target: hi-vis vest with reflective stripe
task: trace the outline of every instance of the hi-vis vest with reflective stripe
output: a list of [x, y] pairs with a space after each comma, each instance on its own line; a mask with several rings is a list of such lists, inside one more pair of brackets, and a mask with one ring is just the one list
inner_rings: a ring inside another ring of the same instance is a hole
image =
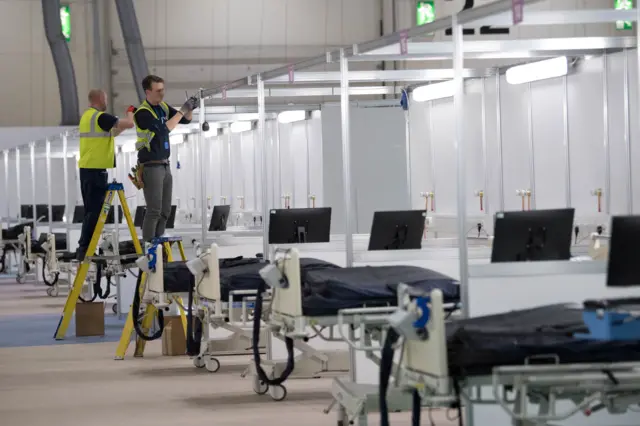
[[[151, 152], [151, 142], [155, 135], [155, 132], [148, 130], [144, 130], [140, 128], [136, 121], [137, 140], [135, 146], [137, 151], [143, 148], [145, 148]], [[155, 111], [151, 106], [145, 99], [142, 103], [138, 108], [138, 110], [142, 109], [147, 110], [152, 114], [154, 118], [159, 119]], [[168, 106], [165, 102], [161, 102], [160, 105], [165, 114], [165, 117], [168, 121], [169, 115], [169, 110]]]
[[105, 132], [98, 124], [98, 118], [104, 113], [93, 108], [89, 108], [82, 115], [79, 126], [80, 138], [80, 157], [78, 163], [78, 168], [95, 169], [108, 169], [114, 167], [115, 150], [114, 149], [114, 138], [110, 132]]

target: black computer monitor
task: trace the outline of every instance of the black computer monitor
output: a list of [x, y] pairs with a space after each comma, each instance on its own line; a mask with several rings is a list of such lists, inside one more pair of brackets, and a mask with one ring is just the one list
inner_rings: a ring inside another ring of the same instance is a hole
[[[114, 224], [114, 206], [112, 205], [107, 216], [105, 223], [110, 224]], [[119, 204], [118, 207], [118, 223], [122, 223], [123, 213], [122, 208]]]
[[137, 206], [135, 213], [134, 220], [134, 227], [142, 227], [146, 210], [146, 206]]
[[208, 231], [225, 231], [227, 227], [227, 223], [230, 212], [231, 206], [229, 205], [214, 205], [212, 215], [211, 217]]
[[501, 212], [495, 214], [494, 238], [491, 259], [491, 263], [527, 261], [563, 260], [569, 260], [571, 256], [570, 252], [575, 209], [556, 209], [548, 210]]
[[607, 277], [607, 287], [621, 287], [640, 286], [640, 269], [637, 267], [640, 262], [640, 252], [637, 247], [638, 237], [640, 237], [640, 216], [616, 216], [612, 218], [611, 229], [611, 238], [609, 244], [608, 266]]
[[167, 220], [165, 227], [167, 229], [173, 229], [174, 227], [176, 214], [177, 206], [172, 204], [170, 214]]
[[49, 212], [48, 205], [46, 204], [37, 204], [36, 207], [36, 220], [41, 221], [48, 221], [49, 219]]
[[74, 208], [74, 212], [72, 220], [72, 223], [75, 224], [82, 223], [84, 220], [84, 206], [76, 205]]
[[313, 243], [324, 243], [330, 241], [331, 207], [315, 208], [281, 209], [271, 210], [269, 222], [269, 244], [290, 244]]
[[20, 217], [24, 219], [33, 219], [33, 205], [21, 205], [20, 208]]
[[52, 216], [51, 221], [55, 223], [64, 222], [64, 218], [66, 207], [65, 205], [52, 205]]
[[374, 213], [369, 243], [368, 251], [389, 250], [394, 250], [421, 249], [422, 236], [423, 236], [426, 217], [426, 211], [422, 210], [411, 210], [407, 211], [378, 211]]

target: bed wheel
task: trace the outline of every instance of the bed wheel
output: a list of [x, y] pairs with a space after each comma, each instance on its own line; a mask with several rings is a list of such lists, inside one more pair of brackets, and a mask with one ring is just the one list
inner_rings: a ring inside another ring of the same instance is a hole
[[260, 380], [258, 376], [254, 376], [253, 379], [253, 389], [255, 393], [259, 395], [263, 395], [267, 393], [269, 390], [269, 385], [261, 380]]
[[55, 297], [57, 297], [59, 293], [58, 287], [56, 286], [52, 287], [47, 288], [46, 292], [48, 296]]
[[112, 306], [112, 312], [115, 314], [119, 313], [118, 312], [117, 303], [114, 303]]
[[26, 281], [26, 274], [18, 274], [16, 277], [16, 279], [17, 283], [22, 284], [24, 284]]
[[212, 357], [205, 361], [205, 366], [208, 372], [214, 373], [218, 371], [219, 370], [221, 366], [219, 360], [215, 358]]
[[271, 386], [269, 389], [269, 393], [273, 400], [276, 401], [281, 401], [285, 399], [287, 395], [287, 391], [285, 386], [281, 385], [274, 385], [276, 386]]
[[200, 368], [204, 368], [206, 364], [204, 360], [201, 356], [198, 356], [193, 359], [193, 363], [195, 367]]

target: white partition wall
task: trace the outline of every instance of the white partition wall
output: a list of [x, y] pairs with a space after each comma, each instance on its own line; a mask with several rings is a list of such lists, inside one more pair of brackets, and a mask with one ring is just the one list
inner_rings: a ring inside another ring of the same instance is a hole
[[280, 167], [281, 187], [280, 195], [281, 201], [278, 205], [285, 206], [283, 196], [289, 196], [289, 207], [294, 208], [304, 208], [312, 206], [311, 196], [315, 196], [315, 206], [323, 206], [322, 190], [323, 186], [322, 179], [323, 173], [322, 166], [323, 140], [321, 115], [320, 111], [314, 111], [308, 119], [289, 123], [277, 123], [280, 143], [280, 156], [279, 163]]
[[[627, 152], [631, 151], [631, 165], [640, 160], [640, 136], [635, 118], [638, 105], [635, 87], [637, 68], [634, 50], [579, 61], [567, 78], [559, 78], [518, 85], [508, 84], [503, 74], [498, 85], [496, 76], [467, 81], [465, 103], [465, 135], [467, 142], [467, 207], [469, 216], [481, 214], [478, 191], [484, 190], [484, 213], [491, 214], [500, 209], [522, 210], [522, 198], [516, 194], [520, 190], [531, 191], [531, 209], [575, 207], [578, 219], [600, 220], [606, 224], [606, 214], [626, 214], [630, 212], [629, 199], [638, 207], [640, 203], [640, 175], [632, 171], [630, 180]], [[435, 215], [450, 215], [456, 212], [455, 148], [453, 144], [453, 101], [449, 98], [422, 103], [410, 102], [412, 206], [424, 209], [425, 200], [420, 193], [435, 192]], [[599, 207], [596, 194], [600, 190], [604, 193]], [[530, 206], [525, 196], [525, 209]], [[628, 191], [630, 181], [632, 191]]]
[[[352, 177], [354, 233], [370, 233], [373, 212], [381, 210], [400, 210], [409, 208], [407, 189], [406, 124], [403, 110], [399, 107], [377, 108], [354, 107], [350, 111]], [[342, 179], [342, 149], [340, 120], [340, 107], [332, 105], [325, 105], [322, 110], [323, 164], [323, 179], [324, 205], [332, 207], [332, 218], [331, 229], [334, 234], [344, 232], [344, 219], [345, 212]], [[424, 164], [413, 163], [412, 167], [424, 167]]]

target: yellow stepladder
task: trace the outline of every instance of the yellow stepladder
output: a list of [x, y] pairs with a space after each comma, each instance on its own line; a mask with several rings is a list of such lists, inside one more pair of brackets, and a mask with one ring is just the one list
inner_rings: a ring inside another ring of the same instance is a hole
[[[116, 193], [118, 195], [137, 256], [143, 256], [143, 250], [136, 233], [133, 220], [129, 211], [124, 192], [124, 186], [120, 183], [113, 181], [107, 188], [105, 200], [88, 248], [86, 253], [95, 253], [105, 223]], [[92, 261], [96, 257], [86, 256], [78, 269], [73, 286], [68, 296], [54, 336], [55, 340], [63, 340], [72, 318], [88, 272]], [[177, 241], [182, 259], [186, 261], [186, 257], [181, 239], [165, 239], [163, 245], [167, 253], [167, 260], [172, 262], [171, 243]], [[147, 310], [149, 315], [145, 315], [146, 327], [143, 321], [143, 329], [149, 329], [156, 309], [152, 305], [148, 305]], [[179, 307], [183, 326], [186, 334], [187, 321], [181, 298], [175, 297], [174, 299]], [[130, 310], [125, 327], [125, 331], [128, 325], [132, 329], [132, 314]], [[123, 351], [123, 357], [129, 342], [127, 341]], [[130, 331], [127, 335], [129, 340], [131, 339]], [[144, 285], [140, 289], [144, 294]], [[143, 343], [140, 350], [144, 351]], [[144, 283], [144, 274], [142, 278]]]
[[[136, 253], [141, 256], [143, 251], [136, 234], [132, 218], [129, 211], [124, 192], [124, 185], [115, 181], [108, 185], [104, 203], [90, 242], [87, 253], [95, 253], [105, 223], [116, 193], [118, 194], [119, 200], [122, 207], [133, 242]], [[54, 336], [55, 340], [63, 340], [72, 318], [88, 272], [91, 264], [92, 256], [85, 256], [80, 266], [77, 271], [71, 291], [70, 291]]]
[[[133, 319], [133, 305], [128, 314], [115, 355], [115, 360], [123, 360], [125, 356], [135, 329]], [[158, 238], [153, 241], [155, 246], [162, 245], [166, 254], [167, 262], [173, 262], [173, 257], [171, 244], [175, 242], [178, 246], [180, 255], [183, 261], [187, 261], [181, 237], [169, 237], [165, 238]], [[141, 330], [145, 333], [150, 329], [157, 310], [153, 304], [148, 303], [140, 326]], [[187, 330], [187, 319], [183, 301], [181, 297], [176, 296], [172, 298], [179, 310], [184, 331], [186, 336]], [[134, 357], [142, 357], [146, 344], [145, 340], [137, 336]], [[139, 288], [139, 297], [141, 301], [145, 293], [146, 283], [146, 273], [141, 271], [141, 282]]]

